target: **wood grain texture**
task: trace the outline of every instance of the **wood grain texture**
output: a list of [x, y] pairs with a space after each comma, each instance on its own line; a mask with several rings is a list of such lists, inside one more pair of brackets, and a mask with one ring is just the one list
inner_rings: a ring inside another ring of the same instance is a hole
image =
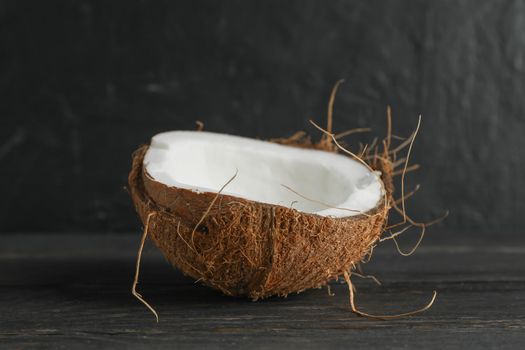
[[152, 315], [130, 295], [130, 289], [139, 235], [25, 235], [3, 235], [0, 240], [0, 347], [21, 349], [118, 348], [138, 349], [146, 347], [157, 349], [188, 348], [279, 348], [292, 349], [339, 348], [419, 348], [432, 349], [455, 348], [518, 348], [525, 345], [525, 240], [503, 239], [496, 245], [480, 236], [476, 242], [467, 242], [454, 234], [443, 235], [444, 239], [425, 244], [413, 257], [403, 258], [387, 243], [376, 249], [373, 261], [364, 267], [366, 272], [375, 274], [383, 283], [382, 287], [365, 280], [354, 279], [358, 289], [357, 303], [364, 310], [377, 313], [394, 313], [416, 308], [427, 302], [434, 288], [439, 292], [434, 308], [421, 315], [392, 321], [380, 321], [357, 317], [349, 311], [347, 287], [342, 283], [331, 283], [335, 296], [329, 296], [326, 289], [308, 291], [302, 294], [256, 302], [223, 296], [182, 276], [171, 268], [150, 244], [145, 251], [139, 289], [160, 313], [160, 323], [156, 324]]

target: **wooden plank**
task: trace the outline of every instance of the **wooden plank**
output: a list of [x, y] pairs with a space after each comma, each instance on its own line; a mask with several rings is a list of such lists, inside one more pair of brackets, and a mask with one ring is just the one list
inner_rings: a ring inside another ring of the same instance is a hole
[[493, 348], [515, 348], [525, 343], [525, 241], [503, 240], [497, 245], [482, 240], [469, 245], [465, 242], [452, 245], [439, 242], [424, 245], [416, 254], [408, 258], [400, 257], [391, 246], [386, 244], [376, 250], [373, 261], [365, 267], [368, 273], [373, 273], [383, 281], [383, 286], [374, 286], [370, 281], [354, 279], [358, 289], [357, 302], [364, 311], [379, 313], [396, 313], [419, 307], [427, 302], [434, 288], [440, 293], [432, 310], [418, 316], [390, 321], [372, 320], [356, 316], [349, 311], [347, 286], [340, 282], [330, 283], [335, 296], [329, 296], [326, 289], [313, 290], [286, 298], [273, 298], [259, 302], [227, 297], [192, 281], [171, 268], [150, 244], [145, 253], [140, 290], [160, 313], [160, 323], [156, 324], [151, 314], [131, 296], [130, 292], [138, 235], [2, 235], [0, 251], [0, 344], [8, 348], [68, 348], [81, 346], [87, 348], [142, 348], [147, 345], [156, 348], [230, 347], [273, 348], [365, 348], [382, 346], [396, 348], [454, 348], [458, 347]]

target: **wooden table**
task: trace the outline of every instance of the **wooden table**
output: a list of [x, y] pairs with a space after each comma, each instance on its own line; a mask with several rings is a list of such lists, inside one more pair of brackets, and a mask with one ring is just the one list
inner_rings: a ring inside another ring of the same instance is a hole
[[386, 242], [375, 251], [372, 262], [364, 266], [367, 273], [373, 273], [384, 283], [380, 286], [354, 277], [358, 292], [356, 300], [360, 308], [372, 313], [397, 313], [420, 307], [428, 301], [434, 288], [439, 292], [435, 305], [428, 311], [416, 316], [390, 321], [383, 321], [359, 317], [350, 312], [347, 286], [340, 282], [330, 283], [334, 296], [329, 296], [326, 288], [308, 291], [302, 294], [256, 302], [228, 297], [195, 283], [171, 268], [149, 242], [144, 254], [140, 290], [159, 312], [160, 324], [156, 323], [147, 309], [131, 296], [130, 289], [140, 233], [115, 235], [83, 234], [0, 234], [0, 348], [14, 349], [37, 348], [54, 348], [69, 349], [78, 347], [98, 349], [113, 348], [231, 348], [374, 348], [378, 347], [435, 349], [452, 348], [525, 348], [525, 239], [514, 236], [500, 236], [480, 237], [474, 233], [432, 234], [441, 238], [427, 240], [414, 255], [406, 258], [398, 255], [390, 242]]

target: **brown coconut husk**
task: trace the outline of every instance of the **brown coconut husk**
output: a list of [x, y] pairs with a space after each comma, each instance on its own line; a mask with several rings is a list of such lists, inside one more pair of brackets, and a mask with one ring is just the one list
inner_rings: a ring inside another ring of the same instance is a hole
[[185, 274], [230, 296], [245, 296], [255, 300], [275, 295], [282, 296], [325, 285], [329, 280], [336, 279], [351, 268], [352, 264], [361, 260], [380, 236], [385, 225], [391, 204], [389, 192], [376, 208], [368, 212], [344, 218], [333, 218], [303, 213], [292, 208], [250, 201], [243, 198], [218, 193], [197, 193], [190, 190], [167, 186], [154, 180], [143, 168], [143, 157], [149, 146], [143, 146], [133, 155], [133, 164], [129, 179], [130, 192], [138, 213], [149, 232], [149, 236], [172, 264]]
[[[358, 215], [340, 218], [324, 217], [295, 210], [292, 203], [287, 207], [256, 202], [220, 193], [236, 176], [231, 178], [218, 193], [197, 193], [190, 190], [167, 186], [153, 179], [143, 167], [143, 160], [149, 146], [142, 146], [133, 155], [132, 168], [128, 178], [131, 197], [145, 228], [137, 261], [137, 267], [132, 293], [158, 317], [156, 312], [136, 291], [142, 248], [148, 235], [171, 263], [185, 274], [227, 295], [247, 297], [256, 300], [276, 295], [283, 296], [326, 285], [329, 281], [344, 277], [350, 287], [350, 304], [353, 312], [363, 316], [386, 319], [414, 314], [428, 309], [434, 301], [435, 293], [430, 303], [422, 309], [407, 313], [389, 316], [375, 316], [359, 311], [354, 304], [354, 288], [350, 280], [351, 272], [361, 262], [367, 262], [371, 257], [375, 246], [378, 242], [392, 239], [402, 255], [411, 255], [422, 240], [427, 224], [417, 223], [406, 215], [404, 201], [416, 191], [404, 194], [404, 174], [411, 169], [407, 166], [411, 148], [420, 125], [412, 135], [391, 151], [391, 109], [387, 110], [388, 122], [387, 137], [379, 145], [376, 140], [369, 146], [362, 146], [358, 156], [339, 144], [339, 138], [358, 132], [368, 132], [368, 128], [353, 129], [339, 134], [331, 134], [333, 103], [340, 80], [332, 91], [328, 111], [328, 125], [326, 130], [311, 123], [325, 134], [317, 144], [304, 132], [299, 132], [287, 138], [269, 140], [290, 147], [312, 148], [328, 152], [342, 152], [364, 164], [372, 170], [380, 171], [385, 194], [376, 208]], [[401, 251], [395, 238], [412, 226], [422, 228], [419, 242], [408, 254]], [[395, 168], [403, 164], [401, 196], [397, 201], [393, 199]], [[388, 214], [392, 207], [402, 215], [403, 221], [388, 226]], [[408, 223], [409, 226], [380, 239], [383, 232]], [[406, 158], [397, 160], [397, 154], [406, 147], [410, 147]], [[372, 279], [378, 282], [373, 276], [364, 276], [354, 272], [358, 276]], [[203, 124], [198, 122], [198, 129], [202, 130]], [[288, 188], [307, 200], [317, 200], [307, 198]]]

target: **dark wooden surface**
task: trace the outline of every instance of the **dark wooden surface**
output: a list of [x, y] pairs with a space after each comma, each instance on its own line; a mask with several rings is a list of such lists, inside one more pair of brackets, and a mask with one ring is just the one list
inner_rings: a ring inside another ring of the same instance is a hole
[[225, 297], [182, 276], [168, 265], [150, 243], [145, 250], [140, 288], [145, 297], [156, 307], [160, 315], [160, 323], [156, 324], [152, 315], [130, 295], [130, 290], [139, 233], [131, 235], [30, 235], [0, 235], [0, 348], [14, 349], [39, 348], [168, 348], [288, 348], [460, 348], [523, 348], [525, 344], [525, 240], [512, 237], [488, 240], [482, 237], [467, 241], [458, 234], [443, 234], [441, 239], [427, 241], [412, 257], [400, 257], [388, 241], [376, 250], [373, 261], [364, 268], [382, 280], [383, 286], [373, 285], [370, 281], [354, 278], [358, 289], [357, 302], [362, 309], [374, 313], [396, 313], [419, 307], [427, 302], [434, 288], [440, 293], [432, 309], [420, 315], [391, 321], [381, 321], [358, 317], [349, 311], [347, 286], [342, 283], [331, 283], [335, 296], [329, 296], [326, 289], [313, 290], [286, 298], [274, 298], [260, 302]]

